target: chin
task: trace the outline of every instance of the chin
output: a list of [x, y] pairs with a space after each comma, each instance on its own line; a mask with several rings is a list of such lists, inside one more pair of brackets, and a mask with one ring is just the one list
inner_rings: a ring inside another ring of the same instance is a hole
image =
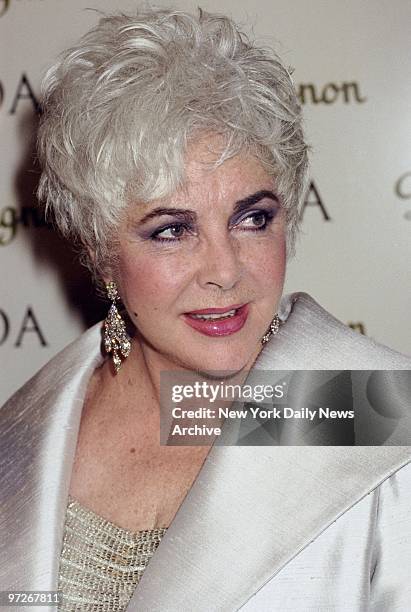
[[203, 359], [198, 358], [192, 362], [190, 369], [202, 375], [215, 379], [229, 379], [241, 372], [247, 370], [250, 366], [250, 354], [244, 355], [242, 356], [237, 353], [230, 356], [226, 354], [220, 358], [218, 355], [209, 356]]

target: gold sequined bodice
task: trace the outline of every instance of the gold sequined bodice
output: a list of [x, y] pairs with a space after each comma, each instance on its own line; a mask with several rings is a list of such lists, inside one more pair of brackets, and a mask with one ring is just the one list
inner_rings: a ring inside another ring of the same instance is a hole
[[159, 528], [136, 532], [129, 531], [117, 526], [84, 507], [76, 500], [69, 496], [65, 520], [63, 544], [60, 561], [58, 590], [63, 592], [63, 601], [57, 609], [63, 612], [117, 612], [125, 610], [140, 579], [148, 563], [158, 546], [167, 528]]

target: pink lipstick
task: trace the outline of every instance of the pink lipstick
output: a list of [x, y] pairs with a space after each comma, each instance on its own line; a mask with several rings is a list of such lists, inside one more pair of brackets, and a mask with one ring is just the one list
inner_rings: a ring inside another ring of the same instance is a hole
[[197, 331], [208, 336], [226, 336], [237, 332], [243, 327], [247, 319], [249, 311], [248, 304], [240, 305], [236, 304], [227, 307], [219, 308], [211, 308], [189, 312], [183, 315], [185, 322]]

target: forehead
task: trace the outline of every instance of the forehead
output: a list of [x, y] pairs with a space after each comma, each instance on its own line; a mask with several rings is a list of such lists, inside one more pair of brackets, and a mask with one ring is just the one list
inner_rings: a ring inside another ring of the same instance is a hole
[[274, 191], [274, 179], [269, 173], [263, 162], [250, 151], [244, 149], [235, 155], [222, 161], [226, 144], [221, 137], [215, 137], [209, 138], [202, 138], [188, 145], [184, 158], [183, 182], [179, 188], [165, 197], [145, 202], [141, 202], [139, 208], [142, 214], [149, 212], [154, 207], [172, 205], [181, 206], [190, 204], [189, 208], [199, 208], [203, 203], [213, 207], [225, 204], [229, 207], [235, 202], [261, 190], [269, 190]]
[[250, 149], [243, 148], [237, 154], [229, 156], [227, 153], [229, 146], [228, 138], [219, 135], [206, 133], [201, 135], [194, 140], [189, 141], [184, 157], [185, 178], [189, 181], [197, 174], [207, 174], [214, 178], [219, 175], [218, 171], [222, 171], [226, 173], [233, 173], [240, 172], [248, 165], [252, 165], [255, 169], [265, 173], [264, 165]]
[[184, 184], [181, 190], [182, 193], [188, 193], [193, 190], [203, 189], [205, 186], [209, 189], [218, 191], [222, 190], [235, 193], [236, 191], [251, 188], [255, 185], [272, 184], [273, 180], [261, 161], [249, 151], [245, 150], [221, 162], [221, 152], [209, 148], [207, 143], [199, 142], [189, 148], [185, 157], [184, 174]]

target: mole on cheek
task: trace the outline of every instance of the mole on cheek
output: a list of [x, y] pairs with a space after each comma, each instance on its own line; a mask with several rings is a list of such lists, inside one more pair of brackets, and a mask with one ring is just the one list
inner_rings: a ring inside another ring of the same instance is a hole
[[133, 446], [130, 450], [130, 453], [135, 453], [136, 450]]

